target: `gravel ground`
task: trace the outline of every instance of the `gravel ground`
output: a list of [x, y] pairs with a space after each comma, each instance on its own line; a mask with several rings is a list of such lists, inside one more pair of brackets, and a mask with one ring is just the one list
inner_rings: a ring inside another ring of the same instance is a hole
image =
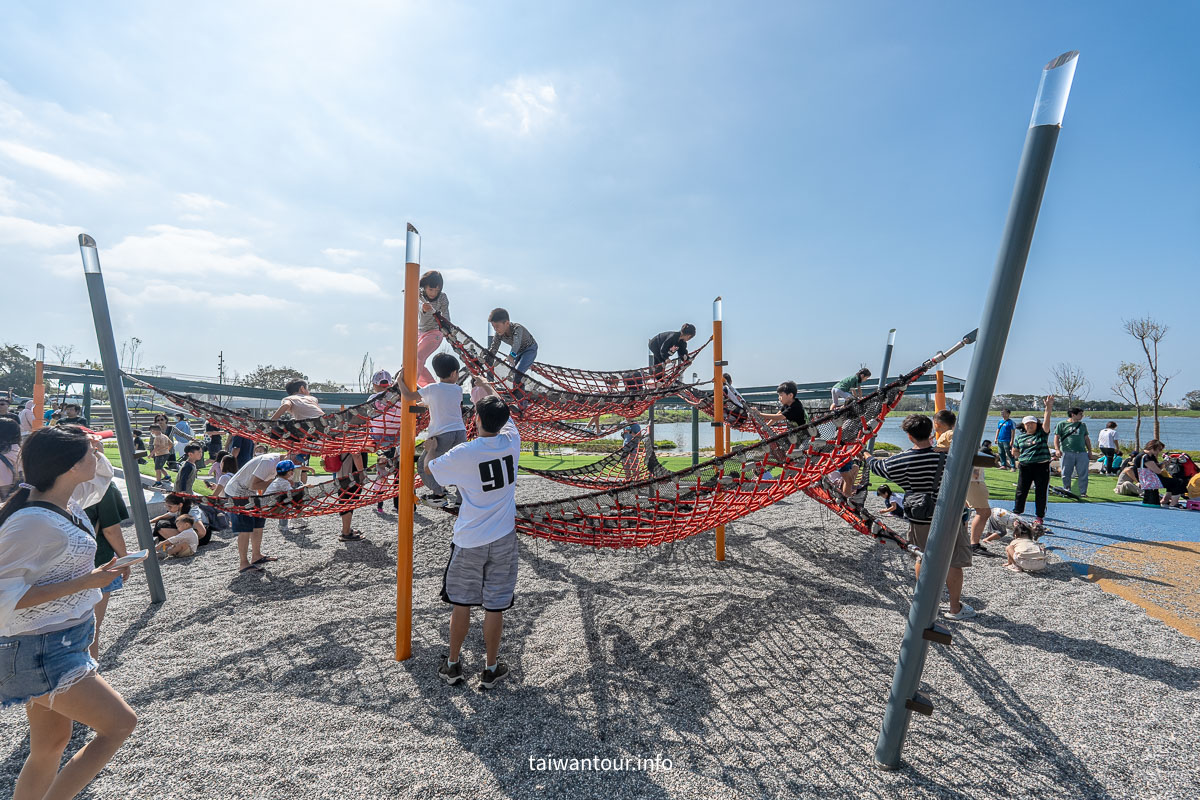
[[[981, 611], [977, 620], [954, 624], [955, 646], [932, 648], [924, 678], [937, 709], [933, 718], [913, 716], [903, 770], [885, 774], [872, 767], [873, 746], [891, 677], [912, 582], [909, 559], [850, 531], [808, 500], [797, 497], [729, 526], [727, 562], [715, 563], [708, 534], [652, 552], [607, 553], [524, 540], [517, 604], [508, 615], [504, 652], [514, 674], [497, 690], [444, 686], [434, 673], [446, 638], [448, 610], [437, 598], [450, 532], [451, 518], [422, 508], [418, 519], [413, 660], [393, 662], [395, 522], [366, 510], [356, 515], [369, 540], [340, 545], [330, 518], [284, 540], [270, 523], [266, 551], [282, 557], [263, 578], [236, 576], [233, 540], [216, 541], [198, 558], [165, 564], [169, 601], [149, 608], [140, 572], [114, 600], [104, 625], [102, 671], [139, 713], [140, 725], [114, 761], [82, 796], [94, 798], [605, 797], [619, 798], [776, 797], [1067, 797], [1192, 798], [1200, 795], [1200, 644], [1080, 578], [1063, 562], [1036, 576], [1010, 574], [999, 559], [979, 559], [967, 575], [966, 598]], [[0, 714], [0, 796], [8, 796], [29, 744], [22, 712]], [[662, 768], [624, 771], [541, 771], [536, 758], [657, 758]], [[571, 491], [527, 475], [517, 487], [521, 500], [545, 499]], [[482, 636], [476, 623], [463, 652], [472, 675], [482, 667]], [[79, 725], [71, 751], [87, 740]]]

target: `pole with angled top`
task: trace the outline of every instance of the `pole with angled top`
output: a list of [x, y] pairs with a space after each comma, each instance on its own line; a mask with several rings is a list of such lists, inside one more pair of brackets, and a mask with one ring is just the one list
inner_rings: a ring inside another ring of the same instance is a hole
[[880, 769], [898, 768], [911, 711], [932, 714], [932, 703], [918, 691], [930, 640], [949, 644], [951, 634], [934, 623], [958, 533], [975, 450], [984, 432], [990, 401], [1003, 354], [1076, 66], [1077, 50], [1059, 56], [1044, 67], [1002, 239], [994, 270], [967, 385], [931, 526], [881, 729], [876, 743], [875, 760]]
[[[416, 416], [402, 397], [399, 402], [404, 403], [399, 444], [397, 451], [398, 465], [397, 476], [399, 492], [398, 523], [396, 637], [395, 660], [402, 661], [412, 657], [413, 528], [415, 499], [414, 482], [414, 463]], [[416, 368], [419, 270], [420, 262], [420, 236], [416, 228], [409, 222], [406, 237], [406, 259], [404, 280], [402, 378], [409, 389], [416, 392]]]
[[[889, 329], [883, 363], [877, 383], [877, 389], [882, 389], [886, 384], [888, 372], [893, 351], [896, 332], [895, 328]], [[866, 447], [867, 452], [872, 451], [876, 440], [876, 436], [872, 436]]]
[[[130, 508], [140, 548], [154, 551], [155, 545], [134, 445], [106, 292], [95, 240], [87, 234], [80, 234], [78, 238], [101, 359], [123, 474], [126, 482]], [[142, 562], [150, 592], [152, 603], [163, 603], [166, 597], [158, 559], [152, 557]]]
[[33, 410], [34, 416], [31, 429], [36, 430], [44, 426], [45, 397], [44, 372], [45, 346], [41, 343], [37, 343], [35, 350], [35, 374], [33, 390], [34, 406]]
[[[715, 456], [719, 458], [725, 455], [724, 392], [723, 372], [726, 363], [723, 359], [722, 314], [722, 300], [720, 296], [714, 300], [713, 308], [714, 406], [714, 418], [712, 423], [714, 430]], [[720, 561], [725, 560], [725, 525], [718, 525], [716, 529], [716, 545], [715, 560]]]

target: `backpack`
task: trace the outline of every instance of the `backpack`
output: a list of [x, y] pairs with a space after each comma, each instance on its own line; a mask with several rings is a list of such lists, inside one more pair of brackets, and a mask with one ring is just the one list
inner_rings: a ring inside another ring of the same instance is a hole
[[1013, 562], [1022, 570], [1028, 572], [1035, 572], [1045, 570], [1047, 553], [1044, 547], [1036, 542], [1028, 539], [1020, 538], [1015, 540], [1013, 552]]
[[322, 457], [322, 464], [326, 471], [331, 474], [335, 474], [341, 469], [343, 462], [343, 454], [330, 454]]

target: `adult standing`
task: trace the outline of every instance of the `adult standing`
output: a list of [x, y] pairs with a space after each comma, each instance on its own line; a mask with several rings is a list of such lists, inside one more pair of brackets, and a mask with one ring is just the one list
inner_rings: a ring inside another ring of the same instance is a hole
[[236, 460], [238, 469], [242, 468], [252, 460], [254, 456], [255, 444], [254, 440], [234, 431], [231, 435], [229, 443], [229, 454]]
[[996, 441], [999, 452], [1000, 468], [1004, 470], [1011, 470], [1016, 468], [1016, 463], [1011, 454], [1012, 443], [1015, 432], [1016, 424], [1011, 418], [1011, 409], [1006, 408], [1001, 411], [1001, 418], [997, 426]]
[[174, 448], [175, 460], [178, 461], [184, 458], [184, 447], [192, 441], [194, 434], [189, 422], [186, 419], [184, 413], [177, 413], [175, 422], [171, 430], [170, 434], [174, 442]]
[[[232, 527], [237, 536], [237, 545], [239, 556], [239, 573], [262, 572], [266, 563], [276, 561], [275, 557], [263, 555], [261, 548], [266, 519], [245, 514], [232, 513]], [[276, 464], [285, 458], [283, 453], [267, 453], [254, 457], [225, 484], [224, 495], [230, 498], [245, 498], [261, 494], [277, 477]]]
[[4, 502], [11, 496], [17, 492], [21, 478], [19, 464], [19, 457], [21, 438], [21, 431], [20, 424], [7, 417], [0, 417], [0, 503]]
[[[14, 786], [13, 798], [74, 797], [103, 769], [134, 729], [138, 718], [128, 704], [97, 672], [98, 666], [89, 651], [95, 632], [93, 608], [101, 598], [101, 588], [110, 584], [115, 576], [127, 577], [128, 569], [110, 571], [114, 562], [94, 568], [95, 534], [82, 508], [99, 499], [112, 479], [112, 465], [80, 429], [70, 426], [35, 430], [23, 447], [22, 462], [27, 483], [0, 511], [0, 674], [9, 676], [0, 686], [0, 706], [23, 704], [28, 719], [30, 752]], [[65, 748], [71, 739], [73, 720], [92, 728], [96, 734], [59, 770]]]
[[1049, 435], [1054, 396], [1046, 396], [1043, 419], [1040, 424], [1034, 415], [1025, 416], [1022, 421], [1023, 430], [1014, 438], [1012, 453], [1018, 463], [1018, 481], [1015, 498], [1014, 512], [1019, 515], [1024, 514], [1030, 487], [1035, 488], [1035, 509], [1037, 525], [1043, 524], [1049, 488], [1051, 453], [1049, 446]]
[[1109, 421], [1098, 435], [1098, 446], [1104, 457], [1102, 468], [1102, 474], [1115, 474], [1119, 471], [1115, 464], [1120, 447], [1117, 435], [1118, 424], [1114, 421]]
[[22, 438], [29, 436], [34, 431], [34, 400], [28, 400], [18, 414], [18, 418], [21, 429], [21, 434]]
[[1063, 489], [1070, 492], [1073, 474], [1077, 476], [1080, 496], [1086, 496], [1089, 477], [1089, 470], [1092, 454], [1092, 445], [1086, 424], [1082, 421], [1084, 412], [1082, 408], [1075, 407], [1068, 410], [1068, 420], [1057, 425], [1055, 430], [1054, 443], [1056, 454], [1060, 459]]

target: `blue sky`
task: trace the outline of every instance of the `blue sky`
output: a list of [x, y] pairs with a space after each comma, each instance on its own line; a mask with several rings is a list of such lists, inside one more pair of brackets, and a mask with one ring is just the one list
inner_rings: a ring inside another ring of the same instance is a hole
[[[1200, 231], [1200, 115], [1195, 4], [1028, 3], [995, 5], [952, 3], [701, 4], [203, 3], [7, 4], [0, 34], [0, 262], [6, 279], [2, 341], [74, 345], [88, 357], [97, 353], [74, 236], [84, 230], [98, 239], [119, 339], [143, 338], [146, 364], [191, 374], [215, 374], [217, 351], [240, 373], [267, 362], [298, 367], [315, 379], [353, 381], [365, 351], [382, 365], [399, 363], [403, 224], [411, 220], [424, 234], [424, 266], [444, 271], [454, 320], [481, 337], [488, 309], [502, 305], [537, 335], [545, 362], [613, 369], [644, 363], [646, 338], [689, 320], [707, 331], [714, 295], [725, 297], [726, 356], [739, 385], [840, 378], [863, 363], [877, 369], [887, 328], [899, 328], [894, 366], [909, 367], [978, 324], [1041, 68], [1065, 49], [1082, 53], [997, 391], [1045, 391], [1049, 364], [1066, 360], [1085, 369], [1096, 397], [1109, 397], [1118, 362], [1140, 357], [1120, 319], [1149, 313], [1173, 327], [1162, 349], [1171, 400], [1200, 385], [1195, 349]], [[947, 370], [966, 375], [970, 357], [959, 355]]]

